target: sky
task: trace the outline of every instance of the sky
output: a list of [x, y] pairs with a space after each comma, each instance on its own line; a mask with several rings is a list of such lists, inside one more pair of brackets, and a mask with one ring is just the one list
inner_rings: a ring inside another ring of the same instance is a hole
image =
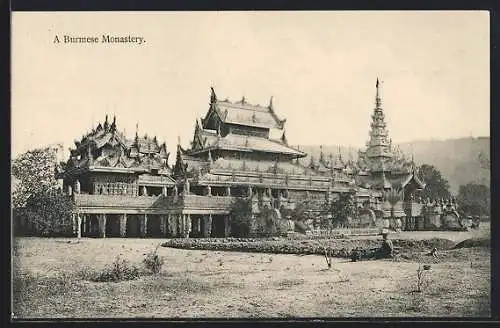
[[[155, 136], [166, 142], [173, 161], [178, 137], [185, 148], [193, 138], [195, 119], [207, 114], [211, 85], [220, 99], [239, 101], [243, 95], [249, 103], [266, 105], [272, 95], [276, 113], [287, 120], [285, 128], [289, 144], [317, 144], [361, 147], [368, 140], [369, 126], [374, 105], [376, 77], [381, 80], [381, 95], [389, 132], [394, 143], [425, 139], [443, 139], [476, 136], [489, 136], [490, 98], [489, 63], [489, 15], [486, 11], [420, 12], [277, 12], [61, 12], [55, 13], [13, 12], [12, 17], [12, 157], [32, 148], [62, 142], [66, 150], [108, 115], [116, 115], [118, 127], [132, 139], [138, 126], [139, 134]], [[147, 41], [142, 44], [74, 44], [54, 43], [55, 36], [96, 36], [100, 38], [103, 34], [115, 36], [141, 36]]]

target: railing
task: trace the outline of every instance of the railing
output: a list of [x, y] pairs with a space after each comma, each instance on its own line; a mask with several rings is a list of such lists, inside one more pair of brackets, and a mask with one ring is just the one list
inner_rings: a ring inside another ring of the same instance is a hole
[[209, 196], [189, 195], [185, 195], [182, 197], [182, 201], [185, 208], [213, 209], [229, 209], [236, 197], [226, 196]]
[[165, 207], [166, 203], [163, 196], [138, 196], [116, 195], [100, 195], [78, 194], [74, 194], [75, 205], [79, 207], [122, 207], [145, 208], [149, 208], [153, 207], [160, 208]]
[[140, 175], [138, 179], [138, 183], [145, 182], [161, 183], [168, 184], [174, 184], [174, 182], [171, 178], [163, 176], [156, 176]]

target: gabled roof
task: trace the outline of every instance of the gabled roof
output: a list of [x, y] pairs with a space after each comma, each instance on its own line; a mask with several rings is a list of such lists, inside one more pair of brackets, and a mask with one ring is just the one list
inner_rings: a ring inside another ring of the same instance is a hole
[[420, 180], [417, 175], [413, 172], [409, 174], [401, 180], [400, 179], [401, 187], [403, 188], [405, 187], [413, 180], [421, 190], [425, 188], [425, 183]]
[[283, 129], [285, 120], [280, 120], [274, 113], [271, 108], [258, 105], [252, 105], [245, 103], [232, 103], [228, 101], [216, 101], [215, 107], [219, 114], [219, 115], [223, 122], [233, 124], [265, 128]]
[[207, 128], [206, 124], [211, 116], [215, 114], [223, 123], [242, 125], [246, 126], [270, 129], [283, 129], [286, 119], [280, 119], [273, 110], [272, 97], [268, 106], [255, 105], [247, 103], [243, 97], [241, 101], [235, 102], [231, 102], [227, 99], [222, 101], [218, 100], [212, 87], [211, 91], [210, 108], [202, 122], [204, 128]]

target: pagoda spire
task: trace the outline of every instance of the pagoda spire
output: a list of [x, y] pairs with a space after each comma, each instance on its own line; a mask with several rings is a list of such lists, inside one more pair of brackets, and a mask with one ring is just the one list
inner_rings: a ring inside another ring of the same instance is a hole
[[385, 116], [382, 107], [382, 103], [380, 95], [380, 86], [382, 83], [377, 77], [376, 84], [375, 106], [372, 116], [371, 115], [372, 121], [370, 125], [370, 138], [367, 144], [366, 157], [375, 164], [375, 170], [377, 170], [377, 166], [381, 167], [380, 163], [388, 159], [393, 157], [391, 142], [386, 127]]
[[319, 163], [324, 164], [325, 161], [324, 156], [323, 149], [323, 145], [320, 145], [320, 152]]
[[314, 156], [311, 156], [310, 159], [309, 167], [312, 169], [315, 169], [316, 167], [315, 163]]

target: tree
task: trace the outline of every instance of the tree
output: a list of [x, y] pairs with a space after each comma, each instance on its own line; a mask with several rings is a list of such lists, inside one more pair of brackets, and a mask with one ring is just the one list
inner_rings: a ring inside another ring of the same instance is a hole
[[490, 215], [490, 207], [491, 199], [490, 190], [487, 186], [480, 184], [469, 183], [469, 184], [459, 186], [459, 191], [457, 199], [458, 207], [459, 211], [466, 215], [481, 216], [485, 215], [488, 216]]
[[55, 171], [56, 155], [54, 150], [47, 146], [46, 148], [34, 149], [20, 155], [12, 162], [12, 174], [14, 178], [13, 195], [13, 208], [19, 208], [24, 207], [28, 198], [32, 195], [40, 194], [49, 190], [55, 190], [58, 185], [55, 176]]
[[34, 149], [20, 155], [12, 162], [12, 173], [14, 182], [13, 189], [13, 208], [15, 216], [14, 218], [16, 223], [21, 218], [25, 219], [36, 231], [46, 235], [66, 235], [72, 232], [72, 221], [73, 205], [72, 200], [58, 189], [58, 184], [55, 176], [56, 160], [56, 153], [53, 148], [47, 147], [46, 148]]
[[426, 185], [422, 193], [422, 197], [427, 198], [433, 199], [448, 198], [450, 197], [450, 186], [448, 180], [442, 176], [441, 172], [435, 167], [427, 164], [423, 164], [419, 170], [419, 178], [424, 181]]
[[483, 174], [477, 174], [477, 182], [482, 184], [487, 185], [490, 183], [490, 176], [489, 178], [491, 164], [490, 160], [490, 156], [484, 152], [480, 152], [478, 155], [478, 161]]
[[331, 229], [342, 226], [347, 226], [349, 218], [357, 215], [357, 210], [355, 194], [351, 192], [344, 193], [340, 193], [338, 198], [332, 202], [326, 203], [322, 211], [325, 216], [326, 225]]
[[44, 236], [71, 236], [73, 233], [73, 221], [71, 215], [73, 211], [73, 203], [70, 197], [62, 194], [62, 191], [56, 189], [41, 193], [37, 193], [30, 196], [26, 202], [26, 206], [18, 210], [18, 215], [31, 223], [34, 231]]
[[252, 212], [252, 208], [250, 200], [241, 198], [236, 198], [233, 202], [231, 206], [231, 234], [236, 237], [246, 237], [250, 234], [251, 228]]
[[309, 202], [307, 201], [297, 201], [293, 210], [287, 211], [282, 211], [282, 214], [285, 214], [286, 216], [290, 216], [291, 219], [295, 221], [306, 221], [313, 218], [312, 212], [312, 208]]
[[483, 152], [480, 152], [478, 155], [478, 160], [481, 167], [481, 168], [485, 170], [489, 170], [490, 168], [491, 162], [490, 164], [490, 159], [489, 155]]

